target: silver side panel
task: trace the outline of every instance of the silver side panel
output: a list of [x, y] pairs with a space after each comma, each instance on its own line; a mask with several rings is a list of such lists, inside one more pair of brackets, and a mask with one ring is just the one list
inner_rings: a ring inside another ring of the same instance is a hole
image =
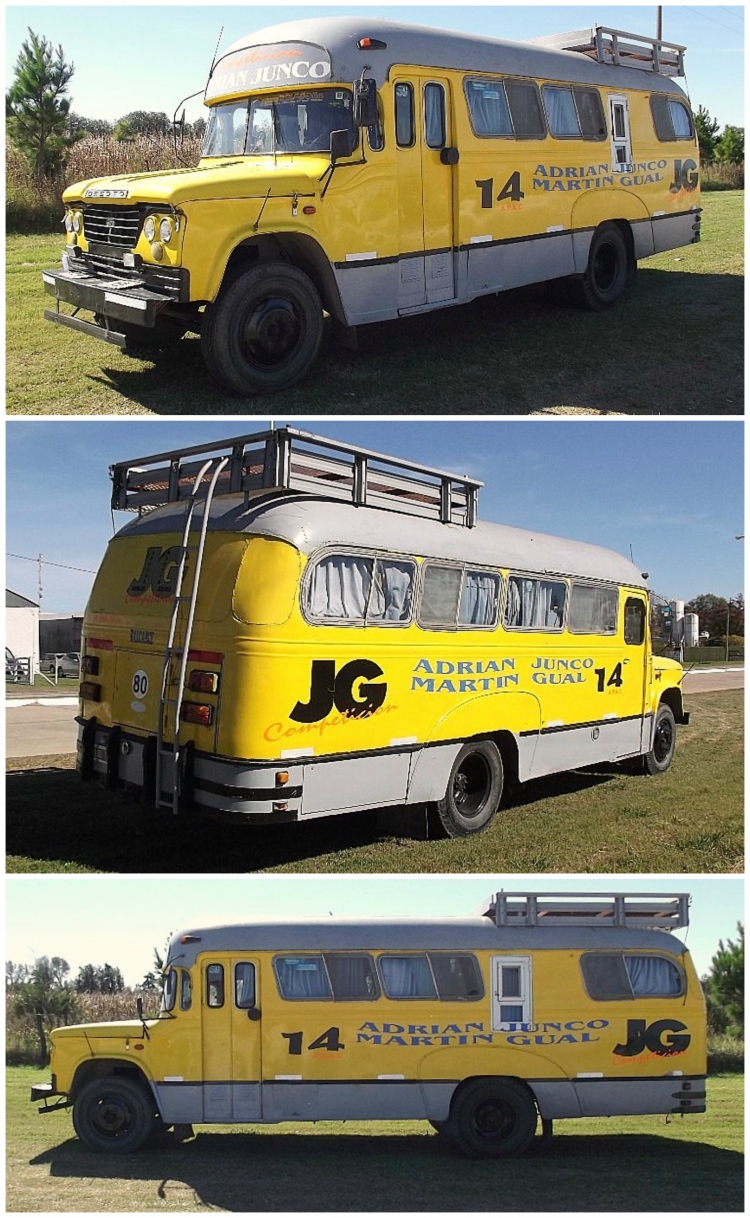
[[264, 1083], [151, 1084], [165, 1123], [275, 1123], [293, 1120], [339, 1120], [446, 1119], [457, 1082], [422, 1083], [395, 1079], [363, 1083], [352, 1082], [323, 1084], [298, 1081], [271, 1081]]
[[407, 798], [407, 803], [416, 804], [442, 798], [446, 791], [451, 768], [462, 745], [458, 742], [421, 750], [411, 754]]
[[389, 803], [401, 803], [405, 801], [409, 770], [410, 753], [404, 752], [354, 758], [322, 763], [312, 762], [305, 766], [301, 818], [318, 813], [372, 807]]
[[[652, 1080], [575, 1080], [575, 1088], [579, 1099], [582, 1116], [630, 1115], [664, 1114], [679, 1110], [682, 1100], [688, 1100], [693, 1091], [683, 1091], [683, 1080], [678, 1076]], [[691, 1104], [694, 1111], [704, 1110], [705, 1100]], [[693, 1081], [692, 1086], [697, 1092], [705, 1092], [704, 1084]]]
[[654, 254], [655, 252], [653, 227], [650, 221], [638, 221], [631, 224], [631, 230], [633, 238], [634, 248], [634, 254], [636, 261]]
[[675, 216], [654, 217], [652, 223], [654, 246], [653, 252], [658, 253], [691, 244], [695, 235], [694, 226], [700, 222], [700, 213], [696, 211], [685, 215]]
[[204, 1088], [202, 1083], [182, 1084], [151, 1083], [152, 1087], [162, 1118], [166, 1124], [190, 1124], [204, 1121], [204, 1104], [203, 1096]]
[[[411, 303], [417, 304], [424, 299], [424, 279], [423, 258], [372, 264], [354, 262], [344, 267], [332, 267], [348, 325], [354, 325], [393, 319], [398, 316], [398, 304], [403, 291], [413, 296]], [[413, 269], [418, 281], [401, 285], [401, 266], [406, 262], [415, 262], [417, 266]]]
[[528, 1084], [536, 1099], [541, 1116], [545, 1119], [559, 1119], [583, 1116], [575, 1084], [569, 1080], [544, 1080], [528, 1079]]
[[498, 245], [473, 244], [469, 250], [467, 299], [494, 291], [502, 291], [569, 275], [576, 270], [574, 255], [573, 237], [571, 233], [561, 233], [556, 236], [549, 236]]
[[538, 777], [601, 762], [610, 762], [641, 753], [641, 718], [634, 719], [607, 722], [591, 727], [582, 727], [540, 734], [537, 741], [530, 777]]

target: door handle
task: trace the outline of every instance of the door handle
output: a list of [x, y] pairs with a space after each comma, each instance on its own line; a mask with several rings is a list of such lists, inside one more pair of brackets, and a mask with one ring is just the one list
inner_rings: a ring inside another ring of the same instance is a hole
[[446, 147], [440, 150], [440, 160], [441, 164], [453, 166], [459, 162], [459, 152], [457, 148], [453, 147]]
[[249, 1020], [255, 1022], [259, 1021], [261, 1017], [261, 1010], [257, 1007], [252, 1007], [247, 1010], [247, 1015]]

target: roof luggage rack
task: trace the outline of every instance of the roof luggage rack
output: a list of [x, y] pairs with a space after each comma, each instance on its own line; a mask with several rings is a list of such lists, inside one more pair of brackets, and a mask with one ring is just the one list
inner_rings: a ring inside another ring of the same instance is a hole
[[610, 893], [564, 893], [554, 892], [538, 893], [498, 892], [489, 904], [484, 916], [492, 918], [498, 927], [521, 926], [591, 926], [616, 928], [631, 927], [673, 930], [689, 926], [689, 894]]
[[[216, 483], [212, 497], [270, 491], [294, 491], [347, 501], [357, 506], [368, 506], [470, 527], [476, 525], [478, 492], [482, 482], [288, 427], [284, 427], [112, 464], [112, 509], [144, 513], [164, 505], [188, 500], [207, 455], [226, 453], [229, 458]], [[205, 473], [196, 492], [198, 499], [206, 496], [211, 478]]]
[[602, 26], [595, 26], [582, 30], [525, 40], [531, 44], [552, 49], [580, 52], [602, 64], [634, 68], [672, 77], [684, 77], [684, 55], [686, 47], [650, 37]]

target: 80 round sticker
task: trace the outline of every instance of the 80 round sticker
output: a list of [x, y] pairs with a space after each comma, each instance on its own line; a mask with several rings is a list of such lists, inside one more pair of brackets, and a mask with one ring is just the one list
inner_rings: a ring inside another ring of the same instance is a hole
[[145, 698], [148, 691], [149, 681], [147, 673], [143, 670], [137, 670], [133, 676], [132, 681], [132, 691], [135, 696], [140, 699]]

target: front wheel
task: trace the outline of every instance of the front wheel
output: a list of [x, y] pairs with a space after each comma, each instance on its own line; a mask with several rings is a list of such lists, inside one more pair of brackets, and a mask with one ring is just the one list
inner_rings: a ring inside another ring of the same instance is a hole
[[73, 1125], [80, 1140], [90, 1149], [97, 1152], [124, 1154], [138, 1151], [154, 1132], [155, 1122], [154, 1104], [144, 1086], [126, 1078], [112, 1076], [94, 1080], [85, 1086], [73, 1104]]
[[668, 769], [673, 759], [676, 743], [676, 723], [673, 711], [667, 704], [662, 703], [657, 710], [654, 726], [652, 748], [644, 757], [646, 772], [652, 775], [664, 772]]
[[496, 745], [490, 740], [466, 743], [461, 749], [452, 767], [445, 795], [437, 804], [438, 817], [445, 835], [449, 837], [465, 837], [479, 832], [487, 827], [498, 808], [503, 794], [504, 778], [502, 758]]
[[453, 1100], [449, 1121], [450, 1139], [461, 1152], [472, 1159], [514, 1157], [523, 1153], [532, 1145], [537, 1125], [537, 1108], [533, 1097], [525, 1086], [513, 1079], [477, 1079], [461, 1088]]
[[599, 226], [592, 238], [586, 271], [581, 279], [572, 281], [573, 298], [579, 306], [595, 311], [603, 311], [613, 306], [620, 298], [635, 275], [636, 264], [628, 249], [625, 238], [619, 227], [611, 222]]
[[211, 376], [232, 393], [246, 397], [288, 388], [303, 378], [317, 355], [323, 332], [323, 316], [320, 298], [311, 280], [297, 268], [281, 263], [262, 263], [238, 275], [205, 310], [201, 334], [203, 355]]

